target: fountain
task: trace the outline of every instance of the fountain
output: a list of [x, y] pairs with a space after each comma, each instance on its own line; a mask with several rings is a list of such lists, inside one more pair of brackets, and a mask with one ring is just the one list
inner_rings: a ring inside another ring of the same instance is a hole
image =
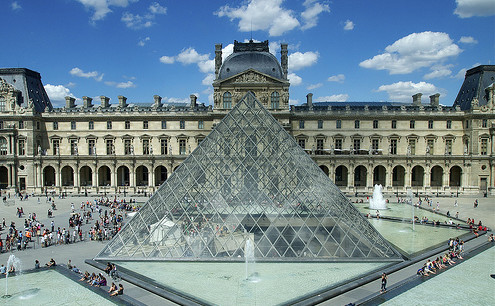
[[412, 208], [412, 222], [413, 228], [412, 226], [413, 232], [415, 229], [415, 215], [414, 210], [413, 195], [412, 191], [409, 189], [407, 193], [408, 201]]
[[386, 202], [384, 198], [383, 199], [382, 189], [382, 185], [375, 185], [373, 195], [371, 199], [370, 197], [369, 203], [369, 207], [370, 209], [379, 210], [387, 209]]
[[5, 295], [2, 296], [2, 298], [9, 298], [12, 296], [8, 294], [8, 283], [9, 271], [13, 268], [16, 273], [20, 271], [21, 269], [21, 263], [19, 259], [14, 256], [16, 255], [11, 254], [7, 262], [6, 269], [7, 273], [6, 274], [5, 288], [6, 287], [5, 291]]
[[251, 282], [258, 282], [259, 278], [258, 274], [255, 270], [255, 261], [254, 248], [254, 244], [252, 240], [248, 238], [246, 241], [245, 246], [245, 264], [246, 276], [245, 280]]

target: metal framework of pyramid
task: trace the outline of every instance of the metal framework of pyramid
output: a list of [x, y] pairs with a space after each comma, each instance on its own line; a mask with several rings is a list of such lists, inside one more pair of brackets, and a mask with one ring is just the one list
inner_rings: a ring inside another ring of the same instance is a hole
[[256, 98], [253, 93], [248, 93], [224, 118], [166, 181], [139, 211], [94, 259], [103, 260], [244, 260], [246, 245], [253, 245], [256, 260], [286, 260], [293, 261], [316, 260], [400, 260], [401, 256], [372, 226], [368, 221], [350, 202]]

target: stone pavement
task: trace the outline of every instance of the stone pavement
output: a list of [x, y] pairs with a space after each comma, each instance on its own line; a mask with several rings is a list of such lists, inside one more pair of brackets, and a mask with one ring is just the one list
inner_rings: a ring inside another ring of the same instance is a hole
[[[34, 259], [39, 259], [42, 265], [54, 258], [58, 264], [66, 264], [70, 258], [73, 264], [83, 271], [100, 272], [93, 267], [86, 264], [83, 260], [93, 258], [98, 252], [102, 250], [106, 242], [89, 241], [85, 241], [67, 245], [55, 245], [45, 248], [40, 248], [39, 244], [31, 244], [27, 250], [21, 251], [13, 251], [16, 257], [20, 258], [24, 269], [34, 268]], [[54, 212], [54, 217], [49, 219], [46, 212], [51, 207], [44, 196], [40, 196], [38, 205], [38, 196], [31, 197], [26, 201], [9, 199], [8, 206], [0, 201], [0, 222], [4, 217], [8, 226], [13, 220], [18, 228], [22, 228], [24, 219], [16, 217], [16, 207], [23, 207], [26, 217], [31, 213], [35, 212], [39, 221], [47, 227], [53, 219], [55, 227], [68, 228], [68, 221], [71, 211], [71, 202], [75, 205], [76, 212], [80, 212], [80, 205], [82, 201], [93, 200], [93, 196], [89, 195], [88, 197], [69, 197], [65, 199], [54, 198], [57, 208]], [[493, 230], [495, 226], [495, 197], [487, 197], [461, 196], [459, 198], [447, 197], [433, 198], [433, 207], [439, 202], [440, 212], [445, 214], [448, 210], [453, 217], [458, 210], [460, 219], [474, 218], [476, 223], [480, 220]], [[379, 281], [377, 280], [325, 303], [327, 305], [343, 305], [353, 301], [357, 301], [378, 291], [380, 287]], [[173, 305], [173, 303], [132, 285], [124, 282], [126, 294], [147, 305]], [[418, 265], [424, 262], [420, 261], [417, 265], [413, 265], [405, 269], [392, 273], [389, 277], [389, 287], [409, 276], [414, 275]], [[472, 247], [483, 241], [487, 241], [485, 236], [468, 243], [467, 247]], [[10, 253], [1, 253], [0, 258], [0, 263], [6, 263]], [[132, 198], [138, 202], [145, 202], [148, 198], [140, 197], [126, 197], [126, 201]], [[92, 224], [83, 225], [83, 231], [87, 232]], [[472, 208], [475, 198], [479, 203], [478, 208]], [[1, 233], [2, 240], [7, 232], [5, 228]], [[398, 200], [394, 197], [388, 197], [392, 203]], [[458, 207], [454, 207], [454, 202], [457, 198]], [[99, 217], [96, 212], [94, 218]], [[102, 210], [109, 209], [104, 206]], [[356, 198], [350, 198], [352, 202]]]
[[[58, 265], [62, 264], [66, 265], [70, 258], [71, 262], [82, 271], [97, 272], [102, 272], [85, 263], [84, 261], [93, 257], [103, 249], [107, 241], [102, 242], [85, 240], [85, 241], [64, 245], [57, 245], [55, 244], [43, 249], [34, 237], [35, 242], [30, 244], [26, 250], [19, 251], [7, 252], [0, 254], [0, 263], [5, 265], [11, 253], [21, 260], [22, 269], [30, 269], [34, 268], [34, 260], [39, 260], [42, 266], [52, 258], [56, 261]], [[54, 221], [55, 229], [58, 227], [68, 229], [68, 220], [71, 213], [71, 203], [74, 203], [75, 208], [75, 212], [81, 212], [80, 207], [81, 202], [95, 199], [90, 195], [87, 197], [69, 197], [62, 200], [55, 196], [55, 202], [57, 210], [53, 211], [53, 218], [48, 218], [47, 212], [51, 205], [46, 200], [45, 196], [40, 196], [40, 204], [38, 204], [37, 196], [31, 197], [26, 201], [20, 201], [19, 199], [11, 200], [8, 206], [0, 200], [0, 222], [4, 217], [8, 227], [11, 221], [14, 221], [18, 229], [23, 228], [24, 218], [18, 218], [16, 214], [17, 207], [23, 207], [26, 219], [29, 213], [35, 212], [39, 221], [46, 227], [50, 227], [50, 221]], [[138, 301], [147, 305], [176, 305], [171, 302], [148, 292], [127, 282], [123, 282], [126, 295], [130, 296]], [[98, 212], [93, 213], [93, 223], [82, 225], [83, 232], [87, 232], [94, 223], [95, 219], [98, 218]], [[136, 202], [145, 202], [148, 198], [140, 197], [126, 197], [127, 201], [131, 199], [136, 199]], [[4, 229], [0, 233], [3, 240], [9, 229]], [[110, 208], [102, 206], [103, 212]]]

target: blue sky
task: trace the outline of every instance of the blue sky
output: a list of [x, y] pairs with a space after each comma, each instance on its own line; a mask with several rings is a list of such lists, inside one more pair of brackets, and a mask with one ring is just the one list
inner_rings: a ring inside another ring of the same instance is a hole
[[289, 43], [290, 104], [304, 104], [307, 93], [312, 92], [316, 101], [388, 101], [411, 102], [413, 93], [423, 92], [423, 102], [428, 103], [428, 95], [439, 92], [441, 104], [452, 105], [468, 68], [481, 64], [495, 64], [495, 0], [430, 0], [402, 1], [336, 0], [332, 1], [314, 0], [299, 1], [287, 0], [212, 1], [172, 0], [52, 0], [48, 1], [6, 0], [0, 3], [0, 19], [2, 48], [0, 48], [1, 67], [24, 67], [40, 72], [46, 89], [54, 106], [64, 106], [64, 96], [74, 96], [79, 102], [83, 96], [93, 97], [99, 105], [99, 95], [110, 97], [112, 103], [118, 103], [118, 95], [126, 95], [129, 103], [153, 101], [153, 95], [161, 95], [165, 102], [187, 102], [190, 94], [196, 94], [200, 103], [211, 104], [214, 51], [214, 44], [223, 43], [224, 56], [232, 52], [233, 40], [243, 41], [252, 38], [258, 41], [269, 40], [271, 51], [280, 59], [280, 42]]

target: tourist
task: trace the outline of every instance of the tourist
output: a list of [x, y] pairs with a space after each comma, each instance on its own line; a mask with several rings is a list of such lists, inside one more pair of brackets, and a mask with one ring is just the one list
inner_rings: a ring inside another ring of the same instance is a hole
[[40, 267], [40, 262], [37, 260], [35, 260], [35, 269], [39, 269]]
[[387, 275], [386, 273], [382, 273], [381, 280], [381, 288], [380, 293], [384, 293], [386, 290], [387, 279]]
[[0, 274], [2, 274], [6, 275], [7, 269], [7, 268], [2, 264], [0, 268]]
[[79, 281], [85, 281], [89, 280], [90, 276], [89, 272], [87, 271], [86, 270], [82, 277]]
[[70, 258], [68, 261], [67, 268], [70, 270], [72, 270], [73, 267]]
[[377, 210], [376, 213], [376, 218], [379, 219], [380, 215], [379, 210]]
[[54, 259], [52, 257], [49, 262], [46, 264], [44, 264], [48, 267], [56, 266], [56, 263]]
[[490, 234], [489, 238], [488, 236], [488, 241], [491, 242], [495, 242], [493, 234]]
[[455, 217], [457, 220], [459, 217], [459, 212], [456, 212]]
[[458, 203], [457, 198], [454, 203], [454, 207], [457, 207], [458, 205]]
[[114, 290], [110, 295], [111, 296], [122, 295], [124, 291], [123, 285], [121, 284], [119, 284], [119, 286], [118, 290]]
[[112, 293], [112, 292], [117, 290], [117, 287], [115, 283], [113, 281], [111, 285], [111, 286], [108, 291], [108, 293]]
[[474, 202], [474, 208], [477, 208], [478, 206], [478, 200], [477, 198]]

